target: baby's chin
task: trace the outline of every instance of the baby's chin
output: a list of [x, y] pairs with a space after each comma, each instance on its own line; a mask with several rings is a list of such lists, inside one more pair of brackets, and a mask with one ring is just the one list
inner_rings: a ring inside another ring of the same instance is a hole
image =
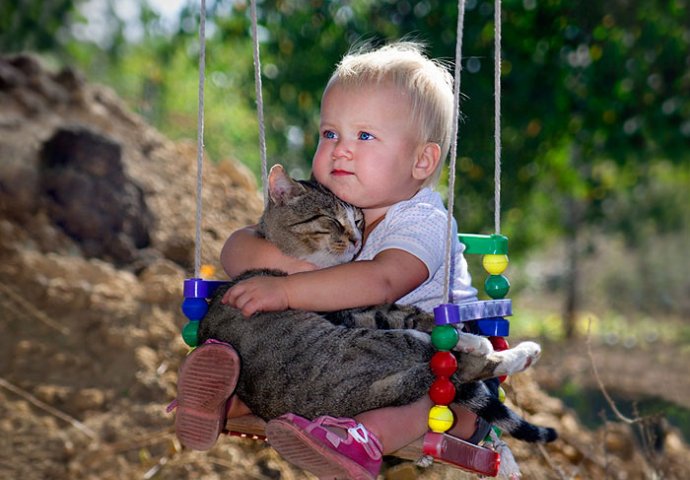
[[330, 178], [323, 179], [323, 181], [319, 180], [319, 178], [315, 178], [317, 182], [318, 182], [329, 190], [340, 199], [346, 202], [359, 207], [360, 206], [356, 204], [357, 200], [356, 195], [353, 194], [351, 187], [345, 184], [329, 177]]

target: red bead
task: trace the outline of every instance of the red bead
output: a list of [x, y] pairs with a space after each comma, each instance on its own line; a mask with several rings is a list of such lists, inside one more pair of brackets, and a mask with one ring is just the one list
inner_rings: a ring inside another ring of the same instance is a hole
[[429, 394], [432, 401], [437, 405], [449, 405], [454, 400], [456, 391], [454, 385], [446, 377], [440, 377], [433, 382], [430, 388]]
[[450, 377], [458, 368], [456, 357], [451, 352], [445, 351], [439, 351], [434, 354], [430, 362], [430, 367], [433, 373], [438, 377]]
[[505, 339], [504, 337], [496, 336], [491, 336], [489, 337], [488, 337], [495, 351], [501, 351], [505, 350], [509, 348], [509, 344], [508, 343]]
[[[504, 337], [496, 336], [491, 336], [487, 338], [489, 339], [495, 351], [500, 351], [506, 350], [510, 347], [508, 343]], [[502, 383], [506, 380], [507, 376], [503, 375], [498, 377], [499, 382]]]

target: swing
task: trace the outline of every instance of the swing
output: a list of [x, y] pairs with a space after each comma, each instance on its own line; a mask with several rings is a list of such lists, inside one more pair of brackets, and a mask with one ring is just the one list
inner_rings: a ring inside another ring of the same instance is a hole
[[[495, 0], [495, 194], [495, 233], [490, 235], [458, 234], [459, 239], [465, 246], [465, 254], [482, 255], [482, 264], [488, 275], [484, 284], [484, 291], [492, 300], [471, 302], [457, 305], [449, 303], [451, 229], [454, 195], [449, 195], [446, 251], [445, 294], [444, 303], [434, 309], [435, 326], [431, 334], [432, 343], [437, 350], [429, 365], [436, 376], [429, 393], [434, 404], [429, 413], [430, 432], [420, 439], [397, 451], [392, 455], [409, 460], [417, 460], [424, 456], [469, 471], [487, 476], [497, 476], [501, 458], [495, 447], [501, 446], [495, 426], [483, 442], [495, 448], [475, 445], [443, 433], [450, 429], [454, 421], [452, 412], [448, 406], [456, 394], [448, 378], [458, 366], [450, 350], [457, 342], [456, 324], [462, 322], [471, 333], [487, 336], [496, 350], [503, 350], [509, 347], [504, 338], [509, 334], [509, 322], [505, 317], [512, 315], [512, 302], [506, 298], [510, 285], [508, 279], [502, 275], [508, 264], [508, 238], [500, 234], [500, 35], [501, 0]], [[184, 280], [182, 310], [189, 321], [182, 330], [182, 336], [187, 346], [196, 347], [198, 326], [208, 309], [208, 300], [224, 281], [205, 280], [200, 277], [201, 263], [201, 186], [203, 153], [205, 42], [205, 0], [201, 0], [200, 22], [199, 97], [197, 152], [197, 193], [195, 249], [195, 276]], [[256, 0], [250, 2], [254, 53], [254, 66], [264, 197], [267, 200], [267, 166], [259, 51], [257, 28]], [[449, 192], [454, 192], [455, 168], [457, 149], [457, 131], [459, 108], [462, 37], [465, 7], [465, 0], [458, 0], [458, 9], [454, 99], [454, 121], [450, 154]], [[226, 433], [246, 438], [265, 439], [264, 421], [252, 415], [227, 420]], [[504, 395], [499, 386], [499, 395]]]

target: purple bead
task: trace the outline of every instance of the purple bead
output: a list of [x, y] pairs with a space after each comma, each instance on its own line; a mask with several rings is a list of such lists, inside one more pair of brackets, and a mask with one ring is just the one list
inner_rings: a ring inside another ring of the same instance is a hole
[[226, 281], [205, 280], [200, 278], [190, 278], [184, 280], [183, 289], [184, 298], [210, 298], [218, 287], [227, 283]]
[[459, 308], [458, 305], [452, 304], [442, 304], [432, 310], [434, 311], [435, 324], [441, 326], [443, 325], [456, 324], [460, 322]]

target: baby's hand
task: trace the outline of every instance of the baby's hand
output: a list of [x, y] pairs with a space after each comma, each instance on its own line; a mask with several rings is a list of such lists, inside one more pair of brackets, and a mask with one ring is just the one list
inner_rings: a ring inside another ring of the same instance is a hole
[[289, 308], [288, 296], [283, 283], [287, 277], [265, 277], [254, 277], [236, 284], [225, 293], [221, 301], [222, 303], [230, 305], [240, 310], [246, 318], [257, 312], [264, 311], [281, 311]]

